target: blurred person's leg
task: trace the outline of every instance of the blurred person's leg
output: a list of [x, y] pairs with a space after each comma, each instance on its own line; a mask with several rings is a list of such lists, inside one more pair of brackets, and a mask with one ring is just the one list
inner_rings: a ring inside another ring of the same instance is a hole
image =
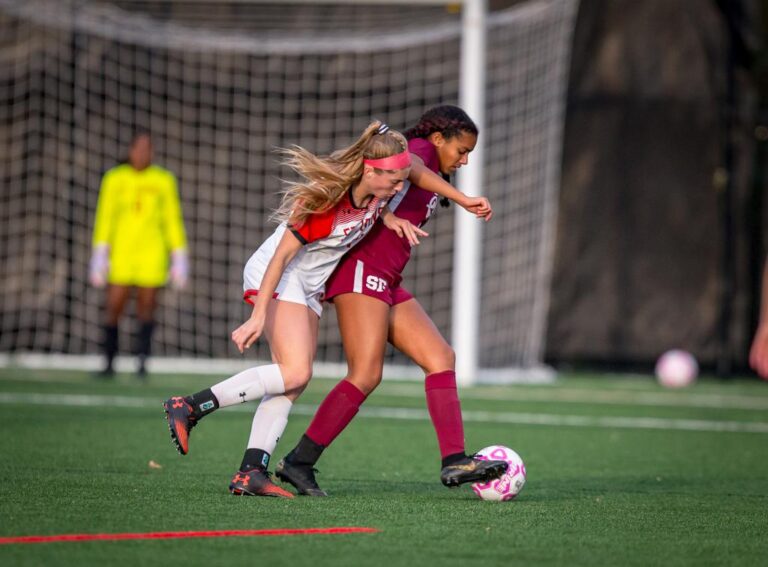
[[137, 302], [136, 307], [139, 326], [139, 333], [136, 351], [138, 358], [138, 365], [137, 372], [140, 378], [146, 376], [146, 362], [151, 353], [151, 344], [153, 332], [155, 327], [154, 314], [156, 307], [160, 288], [152, 287], [137, 287]]
[[129, 286], [115, 285], [109, 285], [107, 289], [107, 299], [105, 319], [103, 327], [103, 341], [102, 346], [105, 358], [105, 366], [99, 374], [104, 377], [110, 377], [114, 375], [113, 363], [119, 347], [119, 343], [118, 324], [130, 295], [131, 288]]

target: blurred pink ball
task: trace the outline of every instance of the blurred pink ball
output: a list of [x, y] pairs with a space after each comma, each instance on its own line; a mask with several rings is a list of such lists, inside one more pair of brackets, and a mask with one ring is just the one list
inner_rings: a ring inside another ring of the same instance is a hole
[[677, 349], [666, 351], [656, 362], [655, 372], [658, 382], [665, 387], [670, 388], [679, 388], [687, 386], [696, 380], [699, 370], [697, 361], [691, 354], [685, 351]]

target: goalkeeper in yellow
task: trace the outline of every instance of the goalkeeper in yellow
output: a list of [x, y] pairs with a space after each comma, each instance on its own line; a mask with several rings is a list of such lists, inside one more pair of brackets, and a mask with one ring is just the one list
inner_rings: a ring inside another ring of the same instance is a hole
[[146, 376], [146, 361], [150, 353], [158, 291], [169, 279], [175, 288], [180, 289], [185, 286], [188, 275], [188, 264], [185, 233], [175, 177], [171, 172], [152, 164], [152, 143], [148, 133], [140, 133], [132, 141], [127, 162], [111, 169], [103, 176], [96, 213], [93, 237], [93, 251], [89, 271], [90, 283], [96, 287], [107, 287], [107, 300], [103, 344], [106, 364], [100, 375], [107, 378], [114, 375], [113, 362], [118, 350], [118, 324], [127, 302], [134, 292], [136, 297], [136, 315], [140, 325], [136, 353], [138, 357], [138, 377]]

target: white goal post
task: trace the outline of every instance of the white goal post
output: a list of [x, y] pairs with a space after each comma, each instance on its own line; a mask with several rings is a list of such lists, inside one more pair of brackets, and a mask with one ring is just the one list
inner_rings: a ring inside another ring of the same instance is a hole
[[[273, 149], [295, 143], [323, 154], [348, 142], [374, 117], [402, 130], [414, 124], [423, 111], [437, 104], [460, 104], [480, 127], [479, 143], [455, 182], [465, 193], [490, 197], [495, 218], [485, 225], [461, 210], [441, 210], [427, 227], [431, 235], [416, 251], [403, 280], [457, 351], [457, 374], [462, 383], [549, 380], [553, 374], [543, 364], [569, 58], [578, 0], [532, 0], [489, 13], [486, 1], [291, 0], [280, 2], [225, 0], [214, 15], [207, 0], [0, 0], [0, 178], [0, 262], [5, 268], [0, 280], [0, 365], [97, 367], [103, 295], [88, 288], [87, 269], [94, 210], [101, 175], [124, 154], [129, 137], [138, 128], [150, 128], [156, 141], [156, 161], [177, 174], [191, 248], [191, 289], [163, 294], [151, 370], [222, 372], [255, 364], [237, 357], [227, 335], [247, 312], [238, 299], [243, 264], [251, 252], [274, 228], [267, 221], [286, 172], [277, 165]], [[321, 323], [316, 375], [343, 376], [346, 368], [333, 310], [329, 308]], [[399, 353], [389, 351], [385, 377], [418, 378], [422, 374]], [[260, 361], [269, 357], [263, 344], [255, 352]], [[130, 361], [118, 359], [118, 368], [129, 368]]]

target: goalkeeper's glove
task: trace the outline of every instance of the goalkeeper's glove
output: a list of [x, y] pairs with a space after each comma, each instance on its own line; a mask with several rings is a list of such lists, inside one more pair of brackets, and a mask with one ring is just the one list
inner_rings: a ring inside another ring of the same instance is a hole
[[189, 266], [188, 257], [186, 251], [182, 249], [172, 251], [171, 260], [170, 277], [172, 288], [179, 290], [184, 289], [187, 283], [189, 271]]
[[89, 265], [89, 280], [92, 285], [97, 288], [103, 288], [107, 283], [107, 278], [109, 270], [109, 246], [106, 244], [99, 244], [94, 249]]

